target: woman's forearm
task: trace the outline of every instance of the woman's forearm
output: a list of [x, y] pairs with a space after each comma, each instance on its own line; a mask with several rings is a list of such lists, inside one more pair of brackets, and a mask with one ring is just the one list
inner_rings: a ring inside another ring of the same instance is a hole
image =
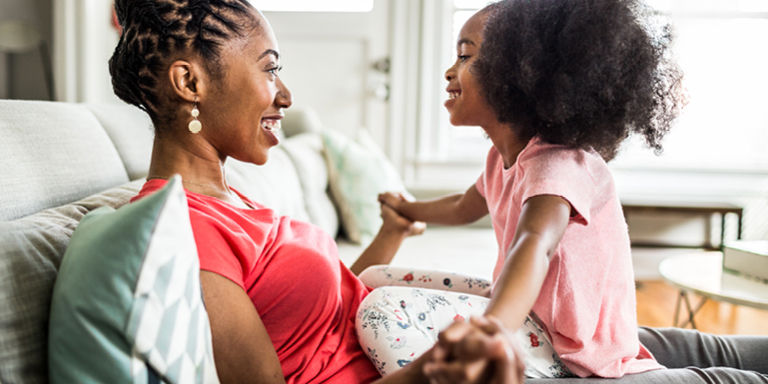
[[408, 236], [407, 232], [382, 228], [370, 244], [350, 268], [355, 275], [359, 275], [363, 271], [370, 266], [374, 265], [389, 264], [404, 240]]

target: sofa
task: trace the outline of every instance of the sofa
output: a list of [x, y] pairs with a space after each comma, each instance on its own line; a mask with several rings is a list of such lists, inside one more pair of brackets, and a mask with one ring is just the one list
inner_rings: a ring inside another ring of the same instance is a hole
[[[0, 361], [0, 383], [48, 383], [46, 346], [51, 293], [67, 244], [79, 222], [87, 213], [102, 206], [117, 208], [127, 203], [141, 188], [149, 166], [153, 135], [152, 123], [145, 113], [131, 106], [107, 104], [81, 104], [0, 100], [0, 199]], [[261, 167], [229, 159], [226, 164], [227, 177], [230, 184], [254, 200], [272, 208], [280, 214], [315, 223], [337, 239], [341, 260], [349, 266], [365, 247], [345, 239], [338, 205], [329, 192], [329, 175], [321, 133], [324, 128], [312, 110], [293, 108], [286, 111], [282, 132], [286, 135], [279, 146], [271, 150], [269, 163]], [[407, 239], [392, 264], [417, 268], [452, 270], [489, 278], [496, 256], [496, 242], [491, 228], [429, 228], [424, 235]]]

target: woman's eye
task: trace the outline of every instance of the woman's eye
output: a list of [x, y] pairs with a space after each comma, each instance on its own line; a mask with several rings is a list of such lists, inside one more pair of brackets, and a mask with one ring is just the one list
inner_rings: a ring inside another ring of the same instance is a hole
[[281, 71], [283, 67], [281, 66], [277, 66], [275, 67], [267, 70], [267, 72], [268, 72], [274, 76], [278, 76], [276, 75]]

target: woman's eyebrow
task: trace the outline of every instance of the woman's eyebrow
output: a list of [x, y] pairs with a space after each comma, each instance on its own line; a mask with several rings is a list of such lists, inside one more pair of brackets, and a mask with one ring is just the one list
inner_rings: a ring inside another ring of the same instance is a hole
[[274, 55], [276, 59], [278, 59], [279, 61], [280, 54], [276, 51], [272, 49], [268, 49], [262, 53], [258, 58], [257, 60], [260, 60], [266, 56], [270, 54]]

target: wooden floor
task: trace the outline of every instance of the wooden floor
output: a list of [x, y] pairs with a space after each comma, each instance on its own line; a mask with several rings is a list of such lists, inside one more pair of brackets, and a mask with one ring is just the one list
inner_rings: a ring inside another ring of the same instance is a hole
[[[743, 334], [768, 335], [768, 311], [733, 305], [712, 300], [708, 300], [694, 318], [698, 329], [705, 332], [717, 334]], [[638, 281], [637, 286], [637, 311], [639, 325], [658, 327], [667, 327], [672, 326], [676, 303], [678, 295], [678, 290], [661, 281]], [[690, 295], [692, 307], [698, 305], [700, 297], [696, 295]], [[681, 311], [688, 315], [684, 305]]]

